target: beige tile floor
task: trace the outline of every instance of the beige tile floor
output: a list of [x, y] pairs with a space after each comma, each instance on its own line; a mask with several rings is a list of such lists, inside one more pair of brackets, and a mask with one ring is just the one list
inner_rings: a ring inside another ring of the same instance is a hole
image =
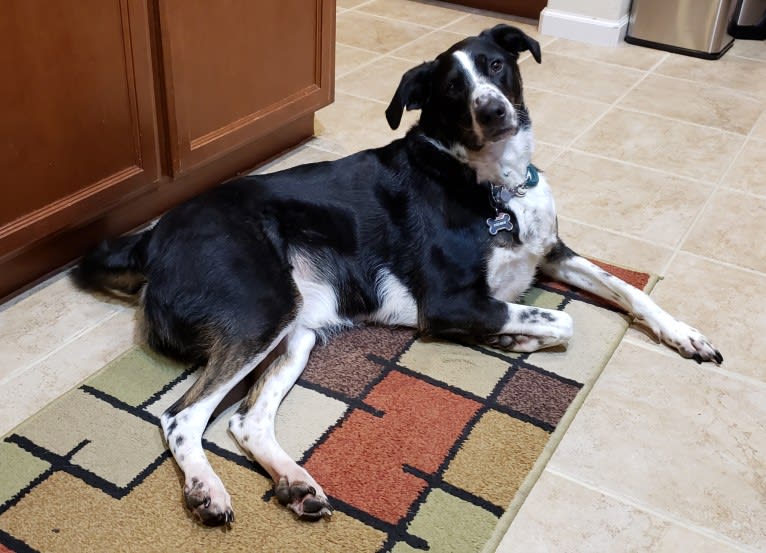
[[[707, 62], [636, 47], [603, 48], [537, 35], [535, 21], [521, 25], [544, 45], [542, 65], [523, 55], [521, 65], [538, 142], [534, 161], [547, 171], [559, 198], [561, 235], [579, 252], [666, 276], [652, 294], [659, 303], [712, 337], [727, 359], [721, 367], [695, 365], [658, 346], [639, 329], [632, 329], [595, 386], [498, 548], [503, 552], [585, 552], [662, 551], [673, 552], [766, 551], [766, 333], [766, 171], [766, 43], [740, 42], [719, 62]], [[398, 133], [389, 130], [382, 114], [402, 72], [456, 41], [502, 20], [499, 16], [442, 4], [395, 0], [338, 0], [337, 102], [318, 113], [315, 139], [261, 169], [270, 171], [300, 163], [333, 158], [366, 147], [381, 145], [402, 134], [417, 114], [410, 114]], [[0, 435], [127, 349], [135, 340], [135, 311], [130, 307], [79, 293], [63, 274], [0, 308]]]

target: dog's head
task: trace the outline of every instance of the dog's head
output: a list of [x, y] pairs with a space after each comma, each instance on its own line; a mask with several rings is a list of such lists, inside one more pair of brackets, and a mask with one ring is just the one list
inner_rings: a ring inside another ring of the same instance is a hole
[[529, 124], [522, 92], [522, 82], [517, 62], [520, 51], [529, 51], [539, 64], [541, 57], [539, 43], [517, 28], [502, 24], [456, 44], [432, 61], [421, 64], [405, 73], [386, 112], [386, 118], [392, 129], [398, 128], [404, 110], [421, 109], [420, 125], [426, 135], [438, 140], [446, 146], [461, 145], [471, 150], [478, 150], [487, 144], [508, 138]]

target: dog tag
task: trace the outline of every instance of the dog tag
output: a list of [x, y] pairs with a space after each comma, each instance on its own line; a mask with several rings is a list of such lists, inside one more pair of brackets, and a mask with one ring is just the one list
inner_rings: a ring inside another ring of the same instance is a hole
[[511, 222], [511, 216], [507, 213], [502, 212], [497, 214], [497, 218], [488, 218], [486, 222], [490, 234], [494, 236], [501, 230], [505, 230], [510, 231], [514, 228]]

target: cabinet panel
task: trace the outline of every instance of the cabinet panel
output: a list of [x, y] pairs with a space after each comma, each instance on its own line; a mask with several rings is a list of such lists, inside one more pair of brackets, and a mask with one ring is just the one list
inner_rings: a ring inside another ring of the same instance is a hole
[[0, 22], [0, 171], [0, 300], [76, 258], [101, 239], [129, 231], [175, 205], [307, 139], [313, 132], [313, 112], [331, 102], [333, 96], [335, 3], [330, 0], [2, 0]]
[[0, 188], [0, 257], [22, 246], [64, 227], [74, 218], [84, 219], [96, 215], [118, 199], [139, 192], [159, 177], [155, 110], [146, 3], [139, 0], [78, 0], [76, 8], [71, 3], [40, 0], [4, 0], [0, 20], [0, 72], [4, 77], [0, 82], [0, 165], [3, 171], [3, 184]]
[[315, 110], [329, 102], [332, 94], [334, 31], [334, 2], [319, 0], [282, 0], [278, 1], [226, 0], [215, 2], [190, 2], [186, 0], [167, 0], [159, 3], [162, 49], [173, 173], [179, 174], [230, 151], [243, 143], [259, 138], [274, 128]]

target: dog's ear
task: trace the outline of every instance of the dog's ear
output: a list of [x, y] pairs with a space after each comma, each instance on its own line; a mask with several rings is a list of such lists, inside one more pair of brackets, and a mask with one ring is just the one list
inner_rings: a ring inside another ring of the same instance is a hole
[[541, 52], [539, 43], [518, 28], [503, 24], [500, 24], [490, 29], [483, 31], [480, 36], [489, 37], [506, 50], [513, 53], [519, 53], [525, 51], [530, 51], [537, 63], [541, 63]]
[[421, 109], [425, 103], [430, 93], [431, 78], [435, 62], [426, 62], [409, 70], [404, 74], [396, 91], [385, 113], [389, 125], [393, 130], [397, 129], [401, 121], [402, 115], [405, 108], [408, 110]]

